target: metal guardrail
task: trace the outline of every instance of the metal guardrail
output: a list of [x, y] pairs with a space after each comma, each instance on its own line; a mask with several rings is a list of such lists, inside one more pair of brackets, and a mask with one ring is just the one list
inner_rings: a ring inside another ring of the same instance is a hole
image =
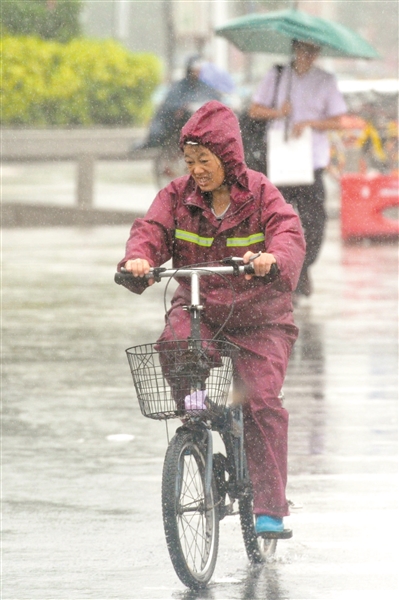
[[93, 197], [95, 170], [95, 161], [100, 160], [146, 160], [155, 158], [158, 149], [140, 150], [132, 150], [133, 146], [145, 138], [145, 130], [140, 128], [46, 129], [9, 129], [3, 128], [1, 134], [1, 155], [2, 161], [9, 162], [60, 161], [68, 160], [76, 161], [77, 165], [76, 178], [76, 201], [79, 208], [87, 210], [93, 208]]

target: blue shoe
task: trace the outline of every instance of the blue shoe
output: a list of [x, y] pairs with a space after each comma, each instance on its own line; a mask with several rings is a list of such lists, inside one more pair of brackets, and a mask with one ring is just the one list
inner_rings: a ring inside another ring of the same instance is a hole
[[255, 530], [257, 534], [268, 532], [283, 532], [284, 528], [283, 519], [279, 518], [272, 517], [268, 515], [257, 515], [256, 517]]

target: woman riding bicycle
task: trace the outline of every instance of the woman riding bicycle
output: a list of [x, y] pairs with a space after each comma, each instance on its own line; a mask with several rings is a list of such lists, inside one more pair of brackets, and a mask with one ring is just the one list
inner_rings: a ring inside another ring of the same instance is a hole
[[[174, 180], [159, 192], [145, 217], [136, 219], [132, 227], [124, 258], [118, 265], [119, 270], [123, 267], [137, 277], [145, 276], [151, 267], [162, 265], [172, 258], [174, 268], [197, 263], [214, 262], [233, 255], [243, 256], [245, 264], [259, 252], [259, 257], [252, 260], [255, 274], [229, 280], [218, 277], [206, 277], [201, 285], [203, 309], [201, 331], [203, 339], [210, 339], [229, 315], [232, 285], [236, 294], [235, 310], [223, 331], [223, 337], [240, 348], [234, 367], [235, 383], [243, 403], [245, 446], [254, 499], [253, 510], [256, 517], [256, 533], [284, 531], [283, 517], [289, 514], [286, 497], [288, 412], [282, 407], [280, 395], [290, 354], [298, 332], [293, 320], [292, 293], [297, 283], [305, 253], [305, 242], [299, 219], [293, 209], [264, 175], [246, 168], [238, 120], [231, 110], [217, 101], [211, 101], [200, 108], [183, 127], [179, 142], [190, 174]], [[189, 282], [182, 279], [174, 295], [165, 328], [158, 342], [187, 338], [190, 332], [190, 314], [183, 309], [190, 304]], [[272, 283], [266, 285], [262, 277], [268, 273], [273, 263], [277, 263], [280, 276]]]

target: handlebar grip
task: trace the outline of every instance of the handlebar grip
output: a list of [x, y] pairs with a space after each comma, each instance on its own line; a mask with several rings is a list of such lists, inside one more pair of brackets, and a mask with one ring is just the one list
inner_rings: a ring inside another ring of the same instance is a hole
[[114, 278], [115, 284], [122, 285], [130, 291], [137, 294], [141, 294], [148, 286], [148, 279], [145, 277], [133, 277], [131, 272], [125, 271], [127, 272], [119, 272], [115, 273]]
[[116, 272], [114, 276], [114, 281], [119, 285], [123, 285], [126, 281], [130, 281], [132, 278], [132, 274], [129, 272]]
[[[262, 278], [268, 283], [273, 281], [277, 278], [279, 274], [279, 270], [277, 264], [275, 263], [274, 262], [271, 266], [269, 273]], [[245, 265], [244, 270], [245, 274], [249, 274], [254, 275], [255, 273], [254, 268], [252, 264], [249, 264]]]

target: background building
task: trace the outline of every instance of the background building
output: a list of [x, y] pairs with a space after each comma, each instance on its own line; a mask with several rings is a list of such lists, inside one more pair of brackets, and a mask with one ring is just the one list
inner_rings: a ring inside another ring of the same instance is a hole
[[376, 2], [364, 0], [328, 1], [310, 0], [201, 0], [105, 0], [101, 2], [94, 0], [85, 0], [82, 18], [85, 33], [90, 36], [116, 38], [133, 51], [152, 52], [160, 56], [164, 64], [166, 79], [178, 77], [188, 56], [200, 52], [220, 66], [226, 68], [240, 80], [257, 80], [278, 57], [261, 55], [244, 56], [225, 41], [214, 36], [214, 28], [237, 16], [254, 12], [262, 12], [295, 6], [304, 11], [340, 22], [345, 25], [353, 27], [377, 48], [383, 59], [379, 61], [334, 60], [325, 65], [338, 73], [350, 77], [366, 77], [373, 78], [398, 76], [398, 24], [399, 4], [396, 0], [383, 0]]

